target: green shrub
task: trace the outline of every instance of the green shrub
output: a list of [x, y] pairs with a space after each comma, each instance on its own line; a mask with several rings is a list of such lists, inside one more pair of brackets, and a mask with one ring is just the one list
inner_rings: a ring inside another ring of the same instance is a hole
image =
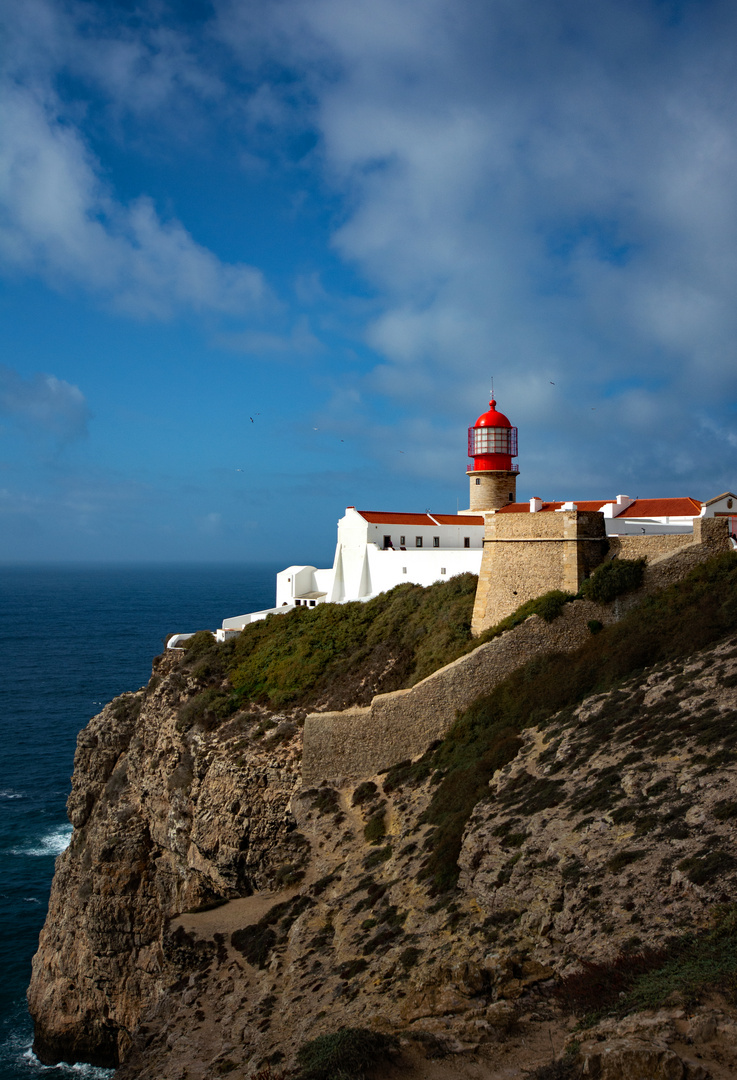
[[415, 966], [421, 955], [421, 949], [414, 946], [407, 946], [402, 952], [399, 957], [399, 962], [406, 973], [408, 971]]
[[462, 654], [471, 642], [470, 627], [477, 580], [474, 574], [462, 574], [427, 588], [405, 583], [364, 603], [322, 604], [313, 609], [297, 608], [285, 614], [251, 624], [233, 641], [229, 672], [240, 697], [279, 706], [308, 701], [320, 692], [338, 707], [369, 702], [375, 693], [407, 687]]
[[712, 812], [714, 817], [721, 821], [731, 820], [737, 816], [737, 801], [733, 800], [721, 800], [716, 803]]
[[359, 784], [353, 793], [351, 806], [358, 806], [371, 801], [375, 798], [378, 792], [377, 786], [374, 782], [369, 780]]
[[632, 560], [616, 558], [599, 566], [590, 577], [583, 582], [580, 592], [584, 598], [600, 603], [609, 603], [619, 596], [640, 588], [643, 582], [646, 559], [642, 558]]
[[737, 906], [722, 906], [715, 909], [712, 929], [695, 934], [686, 934], [670, 941], [666, 948], [659, 950], [646, 949], [638, 952], [623, 952], [611, 962], [602, 964], [584, 963], [580, 970], [561, 979], [555, 989], [555, 995], [563, 1005], [579, 1016], [593, 1023], [603, 1014], [614, 1013], [622, 1015], [635, 1010], [661, 1008], [674, 992], [678, 992], [688, 1006], [694, 1005], [706, 994], [717, 992], [724, 994], [732, 1004], [737, 1000]]
[[196, 726], [206, 731], [212, 731], [225, 719], [236, 711], [237, 705], [232, 695], [212, 687], [205, 690], [191, 698], [179, 708], [176, 726], [177, 730], [182, 732]]
[[384, 862], [388, 861], [393, 854], [391, 844], [387, 844], [386, 846], [374, 851], [363, 860], [363, 867], [366, 871], [372, 869]]
[[137, 694], [132, 692], [128, 692], [119, 696], [112, 701], [109, 708], [116, 720], [125, 722], [129, 724], [134, 723], [141, 711], [143, 703], [143, 695]]
[[297, 1053], [298, 1080], [362, 1080], [378, 1068], [396, 1057], [399, 1051], [399, 1043], [395, 1036], [360, 1028], [343, 1028], [332, 1034], [320, 1036], [302, 1045]]
[[364, 827], [364, 837], [367, 842], [376, 846], [386, 835], [385, 814], [383, 808], [371, 817]]
[[683, 872], [694, 885], [706, 885], [723, 874], [728, 872], [737, 866], [737, 860], [730, 854], [724, 851], [705, 848], [695, 855], [685, 859], [677, 864], [677, 868]]
[[338, 792], [333, 788], [325, 785], [309, 793], [314, 796], [310, 808], [316, 810], [321, 814], [337, 813], [340, 809]]
[[647, 851], [634, 849], [620, 852], [608, 860], [606, 865], [608, 870], [613, 873], [618, 873], [624, 868], [645, 857]]
[[288, 863], [278, 868], [275, 875], [275, 883], [277, 888], [287, 888], [300, 882], [305, 877], [305, 870], [292, 863]]
[[231, 946], [241, 953], [249, 963], [262, 969], [267, 967], [273, 949], [285, 940], [294, 921], [308, 908], [314, 906], [314, 901], [304, 895], [299, 895], [273, 906], [257, 923], [231, 933]]

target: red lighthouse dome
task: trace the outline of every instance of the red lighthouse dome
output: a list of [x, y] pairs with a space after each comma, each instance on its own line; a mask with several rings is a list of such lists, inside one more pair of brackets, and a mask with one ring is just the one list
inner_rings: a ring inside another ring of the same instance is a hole
[[518, 472], [518, 466], [512, 463], [512, 457], [517, 457], [517, 428], [512, 426], [508, 418], [496, 409], [496, 402], [493, 398], [489, 404], [489, 410], [480, 416], [474, 425], [468, 429], [468, 453], [474, 462], [468, 467], [468, 472], [495, 471]]

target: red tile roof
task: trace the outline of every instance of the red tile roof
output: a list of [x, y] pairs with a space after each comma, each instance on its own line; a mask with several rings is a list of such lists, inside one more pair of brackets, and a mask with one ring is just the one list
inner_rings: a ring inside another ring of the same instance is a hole
[[484, 520], [483, 516], [467, 515], [456, 515], [434, 514], [432, 515], [440, 524], [447, 525], [459, 525], [468, 524], [480, 526], [484, 526]]
[[[598, 511], [608, 502], [612, 502], [615, 500], [600, 500], [574, 501], [577, 509], [584, 511]], [[496, 513], [522, 513], [531, 511], [528, 501], [523, 503], [511, 503], [499, 509]], [[552, 511], [560, 510], [563, 506], [563, 502], [543, 502], [539, 512]]]
[[398, 525], [434, 526], [439, 523], [445, 525], [484, 525], [484, 518], [467, 515], [448, 515], [440, 514], [431, 516], [427, 514], [401, 513], [366, 511], [357, 511], [367, 522], [375, 524]]
[[[700, 514], [702, 505], [699, 501], [688, 497], [680, 498], [638, 499], [615, 517], [622, 518], [675, 517], [693, 517]], [[608, 503], [615, 503], [613, 499], [607, 500], [573, 500], [578, 510], [585, 511], [598, 511]], [[513, 503], [501, 508], [497, 513], [523, 513], [531, 511], [528, 502]], [[560, 510], [563, 506], [563, 502], [543, 502], [539, 512]]]
[[617, 516], [621, 518], [674, 517], [694, 517], [700, 514], [702, 507], [701, 502], [689, 497], [679, 498], [639, 499]]

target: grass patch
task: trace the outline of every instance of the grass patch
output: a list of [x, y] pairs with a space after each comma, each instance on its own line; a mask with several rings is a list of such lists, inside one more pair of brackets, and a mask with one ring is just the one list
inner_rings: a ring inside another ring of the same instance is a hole
[[399, 1052], [399, 1042], [395, 1036], [360, 1028], [343, 1028], [332, 1034], [320, 1036], [302, 1045], [297, 1052], [298, 1074], [297, 1080], [362, 1080], [384, 1064], [395, 1059]]
[[463, 653], [472, 643], [470, 628], [477, 578], [468, 572], [426, 588], [405, 583], [364, 603], [321, 604], [313, 609], [299, 608], [252, 623], [235, 639], [227, 670], [240, 698], [279, 706], [306, 702], [322, 693], [338, 708], [350, 703], [367, 705], [375, 694], [410, 686]]

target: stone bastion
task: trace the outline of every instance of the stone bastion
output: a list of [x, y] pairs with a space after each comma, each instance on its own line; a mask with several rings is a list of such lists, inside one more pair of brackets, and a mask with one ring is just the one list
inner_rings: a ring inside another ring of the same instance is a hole
[[720, 552], [731, 549], [726, 518], [695, 519], [693, 536], [686, 544], [680, 535], [675, 545], [627, 543], [621, 555], [631, 558], [642, 554], [648, 559], [642, 588], [605, 606], [581, 599], [566, 605], [559, 617], [550, 624], [534, 614], [523, 623], [443, 667], [409, 689], [376, 695], [368, 707], [310, 714], [305, 720], [302, 777], [304, 787], [314, 786], [324, 780], [360, 779], [376, 774], [401, 761], [421, 756], [433, 742], [444, 737], [458, 714], [480, 696], [489, 693], [514, 670], [536, 656], [555, 651], [575, 651], [590, 636], [589, 621], [595, 618], [606, 625], [618, 620], [643, 597], [683, 578], [693, 567]]

